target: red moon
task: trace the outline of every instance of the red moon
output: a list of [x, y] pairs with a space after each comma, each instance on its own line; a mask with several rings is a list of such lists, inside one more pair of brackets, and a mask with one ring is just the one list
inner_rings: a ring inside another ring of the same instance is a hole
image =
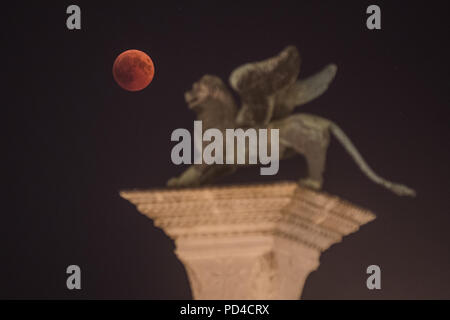
[[113, 65], [113, 76], [116, 82], [124, 89], [130, 91], [139, 91], [147, 87], [154, 77], [154, 64], [150, 57], [145, 53], [139, 50], [133, 50], [135, 49], [122, 52], [116, 59]]

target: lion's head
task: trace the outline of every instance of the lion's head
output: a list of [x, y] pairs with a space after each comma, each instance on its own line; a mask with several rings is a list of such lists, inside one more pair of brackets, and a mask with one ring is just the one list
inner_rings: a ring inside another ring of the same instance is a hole
[[204, 75], [200, 80], [194, 83], [192, 89], [185, 93], [185, 100], [189, 107], [197, 113], [199, 120], [206, 122], [206, 127], [229, 128], [233, 126], [237, 110], [237, 106], [230, 91], [219, 77], [212, 75]]

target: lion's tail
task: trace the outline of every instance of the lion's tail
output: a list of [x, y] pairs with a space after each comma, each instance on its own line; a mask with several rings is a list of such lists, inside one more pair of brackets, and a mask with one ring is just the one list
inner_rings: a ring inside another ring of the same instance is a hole
[[396, 194], [400, 196], [411, 196], [413, 197], [417, 194], [414, 190], [404, 185], [391, 182], [381, 177], [374, 172], [369, 166], [358, 151], [349, 138], [337, 125], [331, 122], [330, 125], [330, 129], [332, 133], [342, 145], [351, 156], [362, 171], [366, 176], [374, 182], [383, 186]]

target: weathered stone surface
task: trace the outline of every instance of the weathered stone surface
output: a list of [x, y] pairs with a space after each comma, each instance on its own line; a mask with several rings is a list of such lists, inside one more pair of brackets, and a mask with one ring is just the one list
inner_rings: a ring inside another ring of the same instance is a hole
[[[272, 135], [267, 141], [266, 149], [271, 151], [270, 167], [281, 159], [291, 158], [293, 154], [299, 154], [305, 157], [307, 168], [307, 175], [299, 180], [300, 185], [316, 190], [322, 190], [328, 150], [331, 135], [341, 144], [364, 174], [371, 180], [400, 196], [415, 196], [416, 192], [407, 186], [390, 181], [380, 176], [371, 169], [349, 137], [337, 124], [330, 120], [315, 115], [304, 113], [293, 113], [295, 108], [315, 99], [324, 93], [336, 75], [337, 66], [331, 63], [319, 72], [307, 78], [297, 80], [300, 68], [300, 54], [294, 46], [288, 46], [277, 55], [262, 61], [244, 64], [233, 71], [229, 79], [231, 86], [240, 97], [240, 103], [236, 103], [233, 95], [221, 78], [213, 75], [205, 75], [192, 85], [192, 90], [185, 92], [185, 100], [191, 110], [197, 114], [197, 120], [201, 121], [204, 130], [211, 129], [219, 130], [214, 136], [214, 141], [199, 141], [196, 147], [202, 157], [202, 142], [209, 147], [214, 144], [215, 154], [221, 155], [214, 164], [197, 163], [187, 168], [180, 176], [170, 178], [167, 182], [167, 187], [194, 187], [210, 184], [227, 175], [233, 174], [240, 168], [252, 164], [248, 161], [239, 164], [235, 160], [225, 166], [221, 162], [220, 158], [233, 160], [234, 154], [250, 155], [250, 144], [256, 154], [258, 143], [266, 144], [265, 140], [247, 138], [251, 143], [234, 146], [227, 138], [221, 145], [215, 145], [216, 140], [221, 141], [227, 129], [239, 129], [257, 134], [253, 130], [267, 130], [280, 133], [278, 137], [272, 141]], [[237, 152], [226, 154], [228, 147]], [[270, 170], [267, 174], [276, 174], [277, 170]], [[272, 168], [278, 168], [277, 164]]]
[[320, 254], [333, 244], [342, 241], [342, 237], [358, 230], [360, 226], [374, 219], [374, 215], [368, 211], [357, 207], [334, 196], [300, 187], [297, 183], [283, 182], [283, 183], [163, 190], [144, 190], [122, 191], [120, 195], [136, 205], [138, 210], [147, 216], [170, 237], [175, 240], [177, 255], [186, 268], [194, 299], [299, 299], [307, 276], [318, 267]]

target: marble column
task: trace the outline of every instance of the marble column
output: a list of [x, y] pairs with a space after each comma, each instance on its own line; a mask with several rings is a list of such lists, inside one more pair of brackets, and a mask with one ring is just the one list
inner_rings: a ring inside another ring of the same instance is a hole
[[121, 191], [121, 196], [136, 205], [138, 211], [152, 219], [176, 244], [176, 254], [185, 266], [189, 279], [194, 299], [299, 299], [307, 276], [319, 266], [320, 253], [375, 218], [374, 214], [333, 196], [303, 188], [292, 182], [281, 182], [266, 184], [222, 186], [183, 189], [137, 190]]

